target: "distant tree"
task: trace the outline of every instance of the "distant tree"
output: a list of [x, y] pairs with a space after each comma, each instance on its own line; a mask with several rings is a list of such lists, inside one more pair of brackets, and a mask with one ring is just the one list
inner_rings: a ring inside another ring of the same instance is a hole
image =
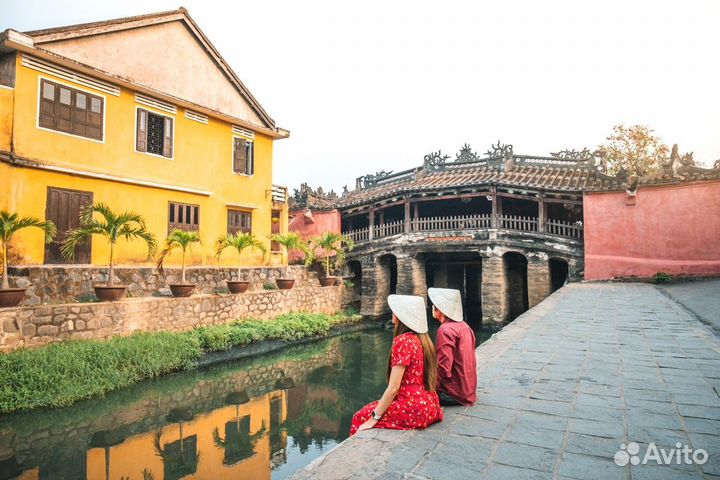
[[622, 173], [629, 175], [645, 175], [659, 169], [664, 160], [668, 156], [669, 150], [659, 137], [653, 135], [653, 130], [643, 125], [634, 125], [627, 127], [621, 124], [613, 127], [613, 133], [606, 138], [607, 142], [598, 147], [607, 162], [609, 173], [615, 175]]

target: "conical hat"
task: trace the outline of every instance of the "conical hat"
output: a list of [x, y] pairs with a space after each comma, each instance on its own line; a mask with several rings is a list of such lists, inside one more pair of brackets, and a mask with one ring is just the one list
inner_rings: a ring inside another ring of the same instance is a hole
[[463, 311], [461, 295], [460, 291], [455, 289], [437, 288], [428, 288], [428, 295], [432, 304], [438, 309], [449, 319], [458, 322], [463, 321]]
[[425, 302], [423, 298], [418, 296], [402, 295], [393, 295], [388, 296], [387, 302], [390, 308], [400, 321], [416, 333], [427, 333], [428, 331]]

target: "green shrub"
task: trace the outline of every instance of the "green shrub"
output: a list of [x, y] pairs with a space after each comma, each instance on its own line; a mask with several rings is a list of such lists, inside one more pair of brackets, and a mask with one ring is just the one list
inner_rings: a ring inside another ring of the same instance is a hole
[[193, 368], [204, 352], [220, 351], [264, 340], [293, 341], [308, 337], [327, 334], [332, 326], [358, 319], [343, 314], [333, 315], [306, 313], [290, 313], [268, 320], [242, 319], [227, 325], [205, 327], [182, 333], [145, 333], [108, 340], [69, 341], [32, 349], [22, 349], [0, 356], [0, 413], [49, 406], [65, 406], [81, 399], [99, 395], [154, 377], [180, 370]]
[[671, 277], [666, 273], [662, 272], [657, 272], [653, 277], [654, 282], [657, 284], [662, 284], [667, 283], [671, 281]]
[[99, 340], [65, 342], [34, 349], [23, 349], [6, 354], [0, 355], [0, 378], [4, 379], [0, 386], [0, 411], [6, 412], [43, 406], [66, 406], [80, 399], [103, 394], [112, 390], [130, 385], [144, 379], [191, 367], [202, 354], [199, 342], [193, 336], [169, 333], [145, 333], [103, 341]]
[[277, 290], [278, 288], [276, 284], [270, 281], [265, 281], [263, 284], [263, 288], [266, 290]]

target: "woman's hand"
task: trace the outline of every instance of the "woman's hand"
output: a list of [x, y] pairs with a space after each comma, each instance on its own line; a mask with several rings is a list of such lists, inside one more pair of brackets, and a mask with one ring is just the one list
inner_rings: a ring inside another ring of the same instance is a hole
[[377, 424], [377, 420], [371, 417], [370, 419], [369, 419], [361, 425], [359, 426], [357, 431], [361, 431], [371, 429]]

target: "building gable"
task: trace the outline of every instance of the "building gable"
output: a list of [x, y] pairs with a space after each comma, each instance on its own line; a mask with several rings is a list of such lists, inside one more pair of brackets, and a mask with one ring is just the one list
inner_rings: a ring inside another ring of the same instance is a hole
[[267, 128], [273, 128], [275, 124], [182, 9], [169, 15], [152, 17], [152, 21], [118, 21], [27, 33], [34, 39], [37, 47], [90, 66], [135, 83], [246, 121], [252, 124]]

